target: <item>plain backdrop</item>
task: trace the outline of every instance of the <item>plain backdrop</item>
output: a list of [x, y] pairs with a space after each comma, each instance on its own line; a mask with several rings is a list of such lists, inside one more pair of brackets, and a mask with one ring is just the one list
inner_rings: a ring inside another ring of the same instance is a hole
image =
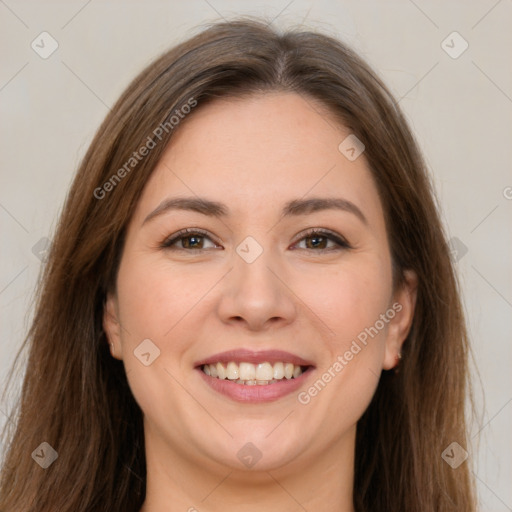
[[[472, 426], [472, 445], [467, 448], [477, 479], [482, 511], [512, 511], [512, 370], [512, 281], [511, 277], [512, 231], [512, 71], [511, 66], [512, 30], [512, 2], [508, 0], [449, 1], [445, 2], [415, 0], [387, 1], [286, 0], [270, 2], [213, 0], [163, 1], [0, 1], [0, 6], [0, 101], [1, 117], [0, 212], [1, 242], [0, 295], [1, 316], [0, 381], [3, 389], [7, 372], [26, 333], [32, 312], [31, 303], [44, 251], [76, 169], [97, 127], [130, 80], [157, 54], [198, 32], [203, 24], [243, 14], [262, 15], [281, 28], [298, 25], [319, 30], [348, 42], [368, 61], [396, 95], [423, 150], [437, 190], [443, 221], [449, 234], [461, 283], [478, 376], [474, 381], [481, 419]], [[10, 403], [1, 403], [0, 426], [5, 422]], [[59, 44], [50, 56], [44, 54]]]

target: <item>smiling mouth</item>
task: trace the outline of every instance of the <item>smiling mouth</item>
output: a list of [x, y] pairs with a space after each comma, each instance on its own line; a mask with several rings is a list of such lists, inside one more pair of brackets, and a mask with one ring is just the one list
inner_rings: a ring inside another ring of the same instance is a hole
[[264, 362], [256, 364], [245, 362], [239, 362], [231, 361], [226, 363], [220, 362], [201, 365], [201, 370], [208, 376], [221, 380], [227, 380], [237, 384], [252, 386], [257, 385], [268, 385], [277, 383], [284, 380], [291, 380], [299, 377], [311, 367], [307, 366], [302, 366], [287, 362], [274, 362], [276, 363]]

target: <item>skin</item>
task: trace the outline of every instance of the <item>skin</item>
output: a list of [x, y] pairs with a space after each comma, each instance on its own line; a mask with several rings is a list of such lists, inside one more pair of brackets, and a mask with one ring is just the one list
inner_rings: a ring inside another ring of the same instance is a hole
[[[123, 359], [132, 392], [144, 414], [145, 441], [148, 475], [144, 512], [183, 511], [353, 511], [352, 494], [356, 424], [374, 395], [381, 371], [393, 368], [412, 322], [418, 280], [409, 270], [403, 287], [393, 291], [390, 252], [382, 207], [364, 155], [351, 162], [337, 148], [348, 133], [315, 100], [292, 93], [266, 93], [243, 99], [217, 100], [196, 110], [180, 126], [146, 186], [129, 225], [115, 292], [107, 297], [103, 323], [115, 358]], [[300, 391], [307, 390], [349, 347], [361, 332], [373, 325], [395, 302], [403, 307], [308, 404], [299, 403], [296, 392], [270, 403], [237, 403], [207, 387], [194, 365], [198, 360], [234, 348], [286, 350], [314, 362], [316, 368]], [[144, 223], [144, 219], [168, 197], [198, 196], [225, 203], [232, 215], [221, 219], [190, 211], [170, 210]], [[367, 218], [367, 226], [351, 212], [332, 209], [280, 218], [281, 209], [286, 201], [313, 197], [340, 197], [355, 203]], [[174, 250], [159, 247], [166, 238], [184, 228], [202, 228], [212, 236], [175, 242]], [[307, 228], [326, 228], [345, 238], [352, 248], [338, 248], [335, 242], [302, 235]], [[264, 249], [252, 264], [241, 258], [235, 248], [249, 235]], [[161, 354], [147, 367], [133, 353], [142, 340], [150, 338]], [[248, 441], [257, 447], [262, 456], [255, 466], [247, 469], [236, 454]], [[195, 249], [182, 248], [189, 242]]]

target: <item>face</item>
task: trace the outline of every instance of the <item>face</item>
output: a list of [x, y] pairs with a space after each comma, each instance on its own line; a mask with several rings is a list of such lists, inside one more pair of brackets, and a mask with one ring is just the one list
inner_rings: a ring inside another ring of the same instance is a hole
[[207, 467], [249, 468], [249, 457], [260, 457], [258, 469], [307, 466], [330, 447], [353, 444], [356, 423], [368, 406], [382, 370], [391, 369], [412, 322], [415, 294], [414, 276], [408, 272], [406, 284], [395, 291], [392, 286], [392, 267], [382, 205], [363, 154], [351, 162], [337, 147], [350, 133], [334, 121], [319, 103], [292, 93], [272, 93], [244, 99], [219, 100], [199, 108], [181, 125], [148, 182], [129, 225], [115, 292], [108, 297], [103, 323], [117, 358], [123, 359], [132, 393], [143, 411], [146, 440], [161, 447], [161, 453]]

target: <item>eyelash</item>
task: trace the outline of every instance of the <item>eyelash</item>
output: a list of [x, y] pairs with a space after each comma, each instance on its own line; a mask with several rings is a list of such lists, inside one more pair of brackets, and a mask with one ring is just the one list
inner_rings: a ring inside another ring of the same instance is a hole
[[[310, 238], [314, 236], [325, 238], [338, 244], [338, 247], [325, 248], [316, 250], [307, 248], [301, 250], [313, 250], [322, 253], [333, 251], [352, 249], [352, 246], [342, 237], [337, 235], [333, 232], [329, 230], [321, 228], [311, 228], [301, 234], [301, 238], [296, 241], [294, 245], [307, 238]], [[205, 230], [197, 228], [187, 228], [181, 230], [167, 238], [160, 244], [160, 249], [173, 250], [178, 250], [190, 252], [193, 251], [203, 251], [208, 249], [195, 248], [189, 249], [186, 248], [172, 247], [173, 244], [187, 238], [197, 235], [200, 237], [210, 238], [212, 242], [216, 243]]]

